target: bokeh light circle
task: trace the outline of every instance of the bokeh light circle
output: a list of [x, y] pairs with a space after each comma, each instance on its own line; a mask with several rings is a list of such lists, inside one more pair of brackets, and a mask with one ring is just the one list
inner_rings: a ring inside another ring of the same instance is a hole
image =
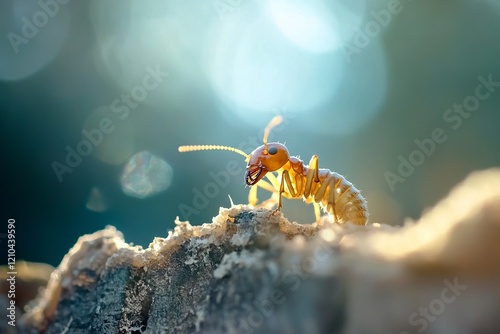
[[24, 79], [38, 72], [53, 60], [59, 53], [66, 39], [70, 23], [70, 17], [65, 4], [61, 4], [56, 1], [50, 7], [43, 1], [13, 1], [5, 0], [0, 3], [0, 11], [11, 15], [3, 14], [4, 19], [0, 21], [0, 33], [2, 37], [0, 41], [0, 80], [12, 81]]
[[173, 171], [170, 165], [164, 160], [154, 155], [147, 151], [142, 151], [132, 156], [125, 166], [121, 178], [121, 186], [124, 193], [129, 196], [142, 199], [161, 193], [170, 187], [173, 177]]
[[211, 2], [202, 3], [191, 0], [182, 1], [162, 0], [129, 1], [113, 0], [104, 1], [98, 0], [93, 0], [90, 4], [90, 15], [98, 40], [95, 51], [96, 55], [96, 65], [101, 68], [103, 75], [107, 76], [125, 91], [129, 91], [141, 83], [148, 74], [148, 68], [157, 68], [161, 71], [170, 74], [156, 88], [148, 92], [148, 97], [140, 104], [164, 107], [166, 103], [174, 103], [189, 92], [195, 85], [201, 82], [200, 78], [193, 63], [197, 62], [205, 30], [208, 22], [218, 18]]
[[305, 125], [315, 129], [315, 131], [329, 135], [346, 136], [360, 130], [374, 119], [378, 113], [382, 112], [382, 107], [387, 95], [387, 79], [386, 58], [385, 53], [378, 40], [374, 40], [370, 46], [354, 57], [350, 63], [345, 65], [345, 77], [336, 95], [332, 97], [328, 103], [330, 110], [325, 118], [325, 112], [318, 113], [311, 113], [311, 116], [305, 120]]
[[323, 0], [296, 1], [284, 0], [274, 0], [269, 2], [269, 8], [275, 23], [283, 34], [291, 41], [305, 50], [317, 53], [321, 53], [334, 50], [339, 47], [341, 41], [336, 26], [338, 23], [333, 15], [329, 11]]
[[240, 15], [235, 15], [225, 21], [225, 25], [213, 30], [205, 60], [207, 74], [214, 90], [222, 103], [244, 120], [252, 122], [256, 115], [272, 115], [276, 109], [285, 106], [292, 110], [305, 111], [319, 106], [333, 94], [340, 83], [343, 71], [340, 62], [341, 54], [318, 55], [302, 50], [285, 38], [268, 17], [249, 15], [245, 11]]

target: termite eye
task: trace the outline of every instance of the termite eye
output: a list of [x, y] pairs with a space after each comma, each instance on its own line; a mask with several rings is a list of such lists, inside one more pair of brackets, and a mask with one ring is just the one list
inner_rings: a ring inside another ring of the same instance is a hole
[[275, 146], [271, 147], [268, 149], [269, 154], [274, 155], [278, 152], [278, 151], [277, 147], [273, 147]]

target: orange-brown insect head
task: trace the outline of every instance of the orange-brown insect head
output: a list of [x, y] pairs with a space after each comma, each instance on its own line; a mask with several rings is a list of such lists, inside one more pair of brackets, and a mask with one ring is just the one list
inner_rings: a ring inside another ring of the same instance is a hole
[[246, 184], [251, 186], [255, 184], [265, 176], [267, 172], [272, 172], [279, 169], [289, 161], [289, 154], [287, 149], [284, 145], [277, 143], [270, 143], [261, 146], [254, 150], [249, 156], [245, 178]]

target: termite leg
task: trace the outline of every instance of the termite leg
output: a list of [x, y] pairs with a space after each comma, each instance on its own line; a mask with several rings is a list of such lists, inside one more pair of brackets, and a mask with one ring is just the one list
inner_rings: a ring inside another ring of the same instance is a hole
[[288, 191], [290, 195], [284, 197], [289, 197], [293, 198], [297, 197], [297, 193], [293, 186], [289, 173], [286, 169], [282, 172], [281, 183], [279, 189], [278, 207], [277, 208], [273, 213], [273, 214], [280, 210], [282, 206], [282, 197], [284, 196], [285, 190], [285, 182], [287, 185]]
[[337, 183], [335, 183], [335, 179], [334, 176], [330, 175], [325, 179], [324, 178], [323, 182], [320, 187], [316, 192], [314, 196], [314, 198], [315, 202], [319, 202], [325, 197], [327, 189], [328, 187], [328, 198], [327, 200], [328, 206], [331, 205], [334, 218], [335, 221], [338, 222], [335, 206], [335, 191]]
[[332, 203], [332, 209], [335, 222], [339, 223], [338, 222], [338, 218], [336, 212], [336, 206], [335, 204], [342, 195], [337, 197], [337, 199], [335, 198], [336, 192], [336, 190], [341, 183], [342, 183], [342, 179], [340, 178], [332, 185], [334, 186], [330, 188], [330, 192], [329, 197], [330, 195], [329, 202], [330, 203]]
[[271, 193], [275, 193], [276, 191], [272, 184], [269, 183], [264, 180], [260, 180], [257, 184], [251, 187], [249, 192], [248, 199], [249, 204], [254, 207], [257, 205], [258, 201], [257, 193], [258, 187], [260, 187], [271, 192]]
[[314, 202], [313, 201], [314, 210], [316, 221], [316, 222], [318, 225], [321, 224], [320, 217], [321, 219], [321, 214], [320, 205], [318, 203]]
[[282, 195], [284, 191], [284, 184], [285, 180], [284, 176], [284, 172], [283, 172], [281, 180], [281, 182], [278, 195], [279, 196], [278, 201], [278, 205], [277, 209], [273, 212], [273, 214], [281, 209], [282, 205]]
[[290, 196], [287, 196], [285, 192], [285, 197], [289, 197], [294, 198], [298, 197], [298, 195], [297, 191], [294, 187], [291, 180], [289, 172], [286, 170], [284, 170], [282, 174], [282, 181], [280, 189], [283, 187], [283, 192], [280, 193], [283, 193], [284, 191], [283, 179], [285, 181], [288, 189], [288, 194], [289, 192]]
[[332, 205], [332, 209], [335, 222], [338, 223], [339, 223], [338, 218], [336, 212], [336, 207], [334, 202]]
[[276, 176], [272, 173], [267, 173], [265, 176], [270, 182], [274, 188], [275, 190], [273, 191], [278, 191], [276, 190], [280, 189], [280, 182]]
[[262, 202], [259, 206], [260, 207], [268, 209], [271, 209], [275, 207], [278, 203], [278, 192], [274, 192], [270, 198]]
[[318, 162], [318, 158], [315, 154], [311, 159], [309, 164], [309, 168], [307, 172], [306, 178], [306, 182], [304, 190], [304, 197], [308, 198], [311, 192], [313, 178], [315, 183], [320, 183], [319, 176]]
[[254, 207], [256, 206], [258, 202], [257, 193], [257, 185], [250, 187], [250, 189], [248, 195], [248, 202], [250, 206]]

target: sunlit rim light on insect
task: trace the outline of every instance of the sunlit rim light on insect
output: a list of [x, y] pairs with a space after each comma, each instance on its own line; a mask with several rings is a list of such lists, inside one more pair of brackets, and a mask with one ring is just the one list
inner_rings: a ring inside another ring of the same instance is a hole
[[[273, 193], [273, 197], [266, 202], [277, 204], [277, 210], [281, 210], [283, 196], [290, 198], [301, 198], [314, 204], [316, 220], [318, 224], [322, 225], [320, 207], [327, 211], [337, 223], [344, 223], [348, 222], [358, 225], [366, 225], [368, 217], [368, 211], [365, 200], [358, 190], [341, 175], [326, 169], [320, 169], [318, 156], [312, 156], [309, 165], [305, 165], [303, 161], [296, 157], [290, 155], [287, 147], [276, 142], [268, 142], [270, 131], [283, 121], [282, 116], [275, 116], [265, 128], [263, 136], [263, 144], [252, 151], [250, 155], [230, 146], [208, 145], [183, 145], [178, 148], [179, 152], [186, 152], [212, 150], [225, 150], [232, 151], [247, 157], [246, 178], [246, 184], [252, 187], [248, 195], [249, 204], [255, 207], [258, 202], [257, 192], [258, 186]], [[262, 180], [265, 176], [268, 181]], [[278, 177], [272, 173], [278, 173]], [[277, 192], [278, 198], [274, 197]]]

